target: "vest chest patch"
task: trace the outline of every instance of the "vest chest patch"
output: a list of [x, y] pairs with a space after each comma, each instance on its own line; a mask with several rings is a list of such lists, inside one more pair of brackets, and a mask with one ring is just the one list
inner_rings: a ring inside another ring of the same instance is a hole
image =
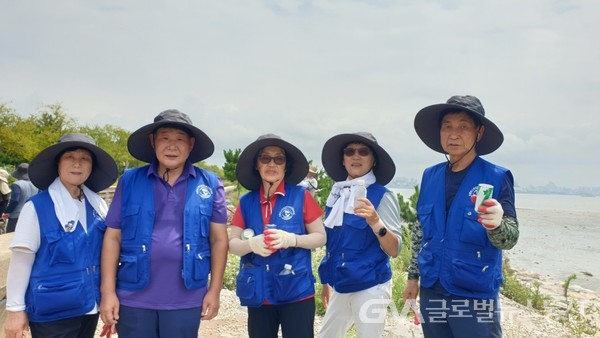
[[474, 186], [469, 192], [469, 199], [472, 196], [477, 195], [478, 186]]
[[210, 198], [213, 194], [213, 192], [211, 188], [210, 187], [203, 184], [201, 184], [197, 186], [196, 190], [196, 194], [200, 197], [204, 199], [206, 199]]
[[280, 211], [278, 215], [281, 219], [286, 220], [286, 221], [292, 219], [295, 214], [295, 209], [291, 206], [284, 206]]

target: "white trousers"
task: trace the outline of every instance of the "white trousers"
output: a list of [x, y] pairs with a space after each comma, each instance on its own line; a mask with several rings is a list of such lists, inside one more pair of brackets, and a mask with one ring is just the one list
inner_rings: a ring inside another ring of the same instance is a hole
[[347, 331], [353, 322], [355, 325], [358, 338], [379, 338], [384, 330], [387, 308], [391, 301], [391, 280], [389, 281], [355, 293], [339, 293], [333, 290], [318, 336], [320, 338], [344, 338]]

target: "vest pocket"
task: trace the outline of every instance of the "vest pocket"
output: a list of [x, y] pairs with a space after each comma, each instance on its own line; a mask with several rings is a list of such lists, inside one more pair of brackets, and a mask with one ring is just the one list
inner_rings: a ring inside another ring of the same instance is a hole
[[318, 267], [318, 273], [320, 280], [321, 284], [332, 284], [333, 280], [332, 281], [332, 276], [333, 274], [331, 270], [332, 270], [333, 262], [330, 260], [329, 253], [326, 253]]
[[48, 241], [48, 249], [50, 256], [50, 265], [52, 266], [58, 264], [73, 264], [75, 260], [74, 238], [73, 237], [74, 233], [68, 233], [63, 231], [61, 226], [61, 230], [52, 232], [47, 234], [46, 237]]
[[359, 283], [362, 284], [367, 284], [375, 282], [378, 276], [375, 271], [375, 264], [362, 258], [351, 260], [341, 260], [336, 267], [338, 277], [335, 283], [335, 286], [348, 286]]
[[258, 306], [262, 305], [264, 297], [264, 286], [263, 288], [264, 273], [263, 268], [255, 266], [250, 263], [247, 263], [241, 267], [236, 279], [236, 294], [239, 298], [242, 306], [258, 307]]
[[418, 266], [421, 277], [434, 275], [437, 280], [437, 273], [434, 269], [434, 261], [432, 252], [426, 249], [427, 243], [425, 243], [420, 252], [418, 256]]
[[210, 271], [210, 252], [205, 252], [203, 253], [197, 253], [194, 262], [194, 279], [199, 281], [208, 279], [208, 275]]
[[84, 289], [84, 283], [80, 280], [74, 281], [48, 284], [44, 283], [40, 283], [33, 288], [33, 296], [35, 313], [39, 315], [47, 315], [64, 311], [72, 310], [84, 307], [87, 298]]
[[307, 267], [302, 267], [299, 269], [292, 268], [293, 273], [285, 275], [275, 274], [273, 280], [273, 295], [274, 299], [280, 302], [288, 302], [297, 300], [300, 296], [309, 291], [313, 284], [309, 276]]
[[128, 283], [137, 283], [139, 280], [139, 274], [140, 276], [139, 269], [140, 269], [138, 260], [137, 256], [131, 256], [121, 255], [119, 265], [117, 279], [120, 281]]
[[343, 227], [341, 234], [342, 238], [341, 245], [345, 250], [358, 251], [364, 251], [370, 242], [374, 237], [368, 237], [372, 235], [375, 236], [370, 229], [368, 225], [365, 220], [356, 216], [351, 218], [347, 216], [348, 221]]
[[494, 291], [495, 281], [498, 279], [490, 262], [490, 265], [486, 265], [484, 261], [476, 264], [456, 259], [452, 263], [453, 267], [452, 272], [452, 280], [455, 286], [467, 290], [483, 293], [489, 293]]
[[478, 213], [474, 212], [472, 207], [466, 207], [463, 216], [463, 223], [461, 227], [460, 234], [460, 241], [462, 242], [474, 244], [482, 247], [486, 245], [487, 241], [488, 241], [486, 231], [482, 225], [477, 221], [478, 217]]
[[123, 211], [121, 227], [121, 234], [122, 240], [131, 240], [135, 237], [137, 230], [137, 222], [144, 218], [139, 216], [140, 206], [138, 205], [127, 206]]

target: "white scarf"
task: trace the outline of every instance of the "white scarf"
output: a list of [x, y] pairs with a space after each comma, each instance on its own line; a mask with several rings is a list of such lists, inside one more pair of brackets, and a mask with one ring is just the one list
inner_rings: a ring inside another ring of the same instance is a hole
[[[73, 232], [79, 222], [79, 209], [75, 201], [61, 181], [58, 176], [50, 186], [49, 185], [48, 191], [53, 202], [56, 215], [65, 232]], [[108, 208], [105, 201], [100, 196], [83, 185], [83, 190], [85, 197], [100, 217], [105, 218]]]
[[329, 228], [342, 225], [344, 213], [354, 214], [354, 195], [355, 187], [359, 179], [365, 181], [365, 188], [376, 182], [376, 178], [372, 170], [363, 176], [355, 179], [338, 182], [334, 184], [328, 197], [325, 205], [332, 208], [328, 216], [324, 221], [324, 225]]

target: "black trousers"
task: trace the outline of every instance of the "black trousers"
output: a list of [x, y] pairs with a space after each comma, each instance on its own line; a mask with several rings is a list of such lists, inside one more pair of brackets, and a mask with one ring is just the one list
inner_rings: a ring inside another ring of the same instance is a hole
[[95, 332], [98, 322], [99, 314], [74, 317], [50, 322], [29, 322], [32, 338], [94, 338]]
[[248, 332], [250, 338], [276, 338], [278, 334], [279, 325], [281, 325], [282, 335], [283, 338], [310, 338], [314, 337], [314, 328], [315, 302], [314, 297], [303, 301], [279, 305], [263, 305], [257, 308], [248, 307]]
[[10, 233], [15, 231], [17, 220], [18, 222], [18, 218], [9, 218], [8, 221], [6, 228], [6, 233]]

